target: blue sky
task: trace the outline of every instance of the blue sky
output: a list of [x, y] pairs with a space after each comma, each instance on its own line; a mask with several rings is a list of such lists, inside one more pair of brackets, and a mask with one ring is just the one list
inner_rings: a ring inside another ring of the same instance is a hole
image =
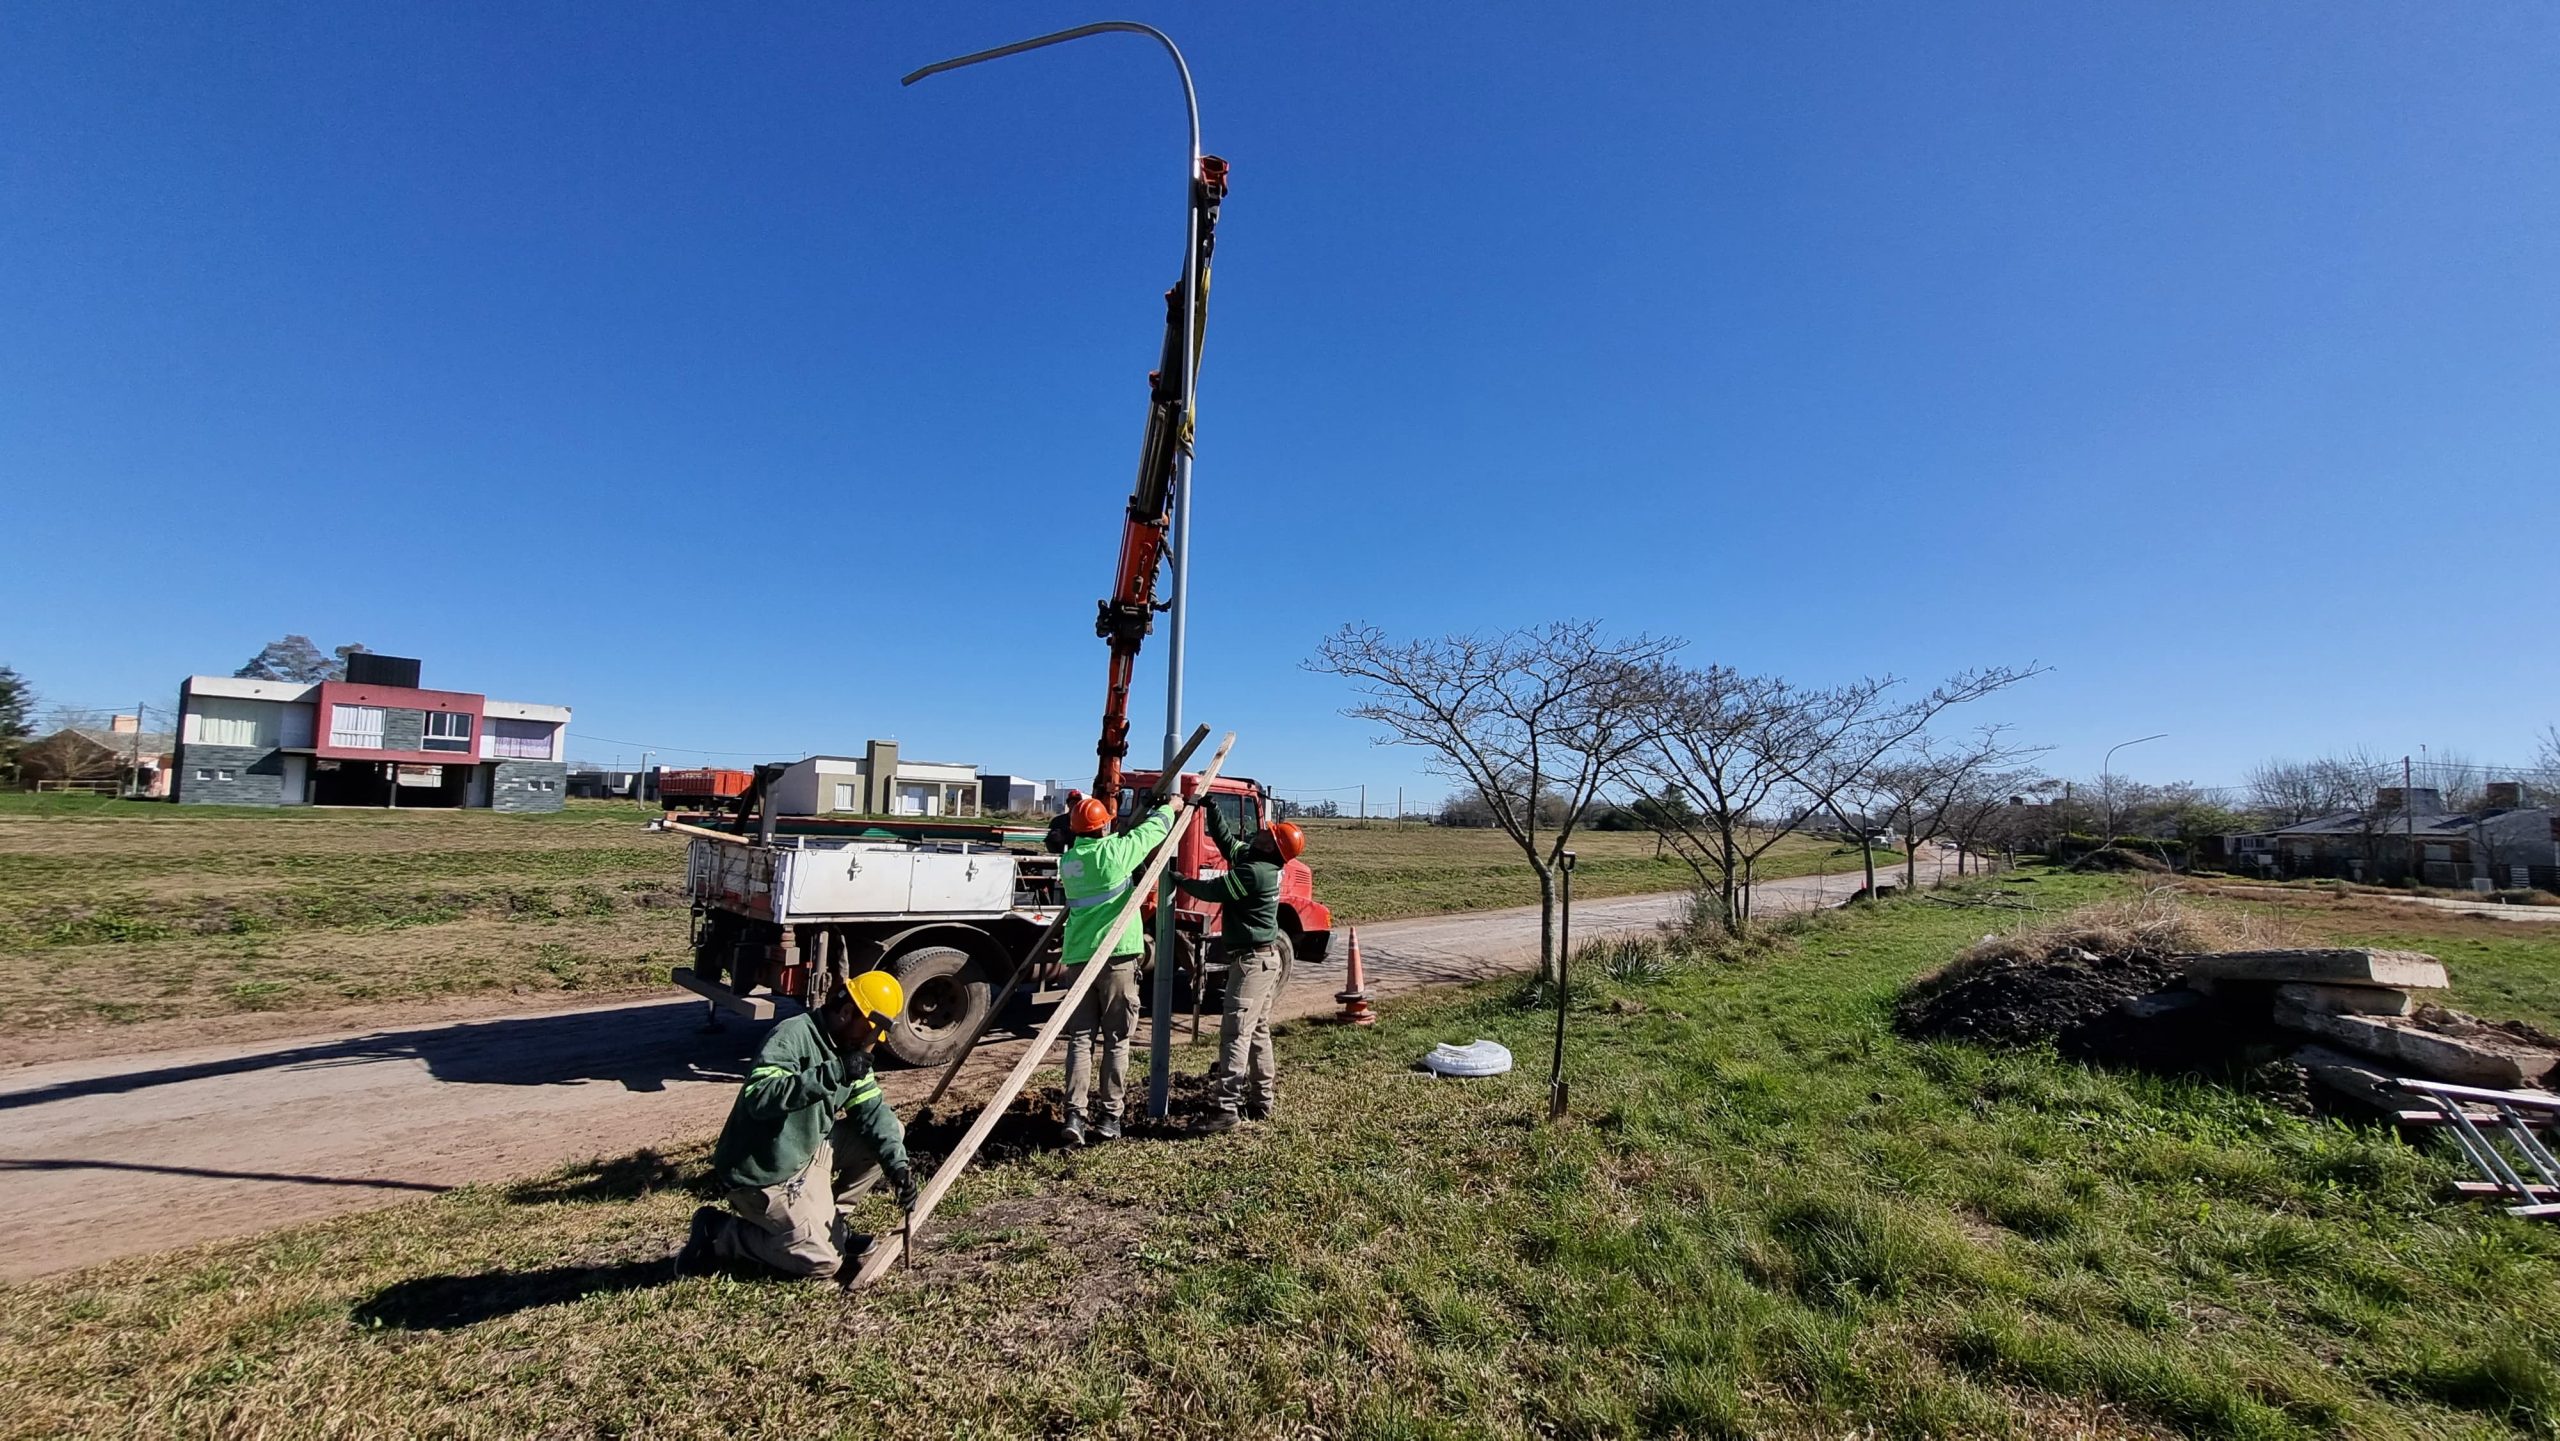
[[[2551, 637], [2560, 550], [2560, 12], [2542, 5], [1130, 6], [1184, 43], [1201, 85], [1208, 148], [1233, 162], [1203, 386], [1189, 711], [1243, 736], [1236, 767], [1284, 787], [1443, 788], [1338, 712], [1344, 693], [1298, 664], [1341, 621], [1433, 632], [1581, 616], [1688, 638], [1694, 655], [1814, 681], [2038, 659], [2056, 671], [1985, 713], [2089, 775], [2109, 743], [2165, 730], [2122, 768], [2222, 782], [2265, 754], [2361, 745], [2519, 757], [2560, 708]], [[921, 62], [1100, 16], [1084, 6], [20, 5], [0, 12], [0, 458], [13, 542], [0, 584], [0, 655], [58, 702], [165, 701], [186, 672], [227, 670], [283, 631], [425, 657], [429, 682], [576, 707], [581, 755], [796, 754], [893, 734], [913, 753], [1070, 778], [1087, 770], [1104, 657], [1089, 622], [1113, 561], [1165, 288], [1179, 267], [1181, 114], [1164, 58], [1135, 37], [1096, 39], [899, 89]], [[1141, 664], [1140, 752], [1161, 727], [1161, 649]]]

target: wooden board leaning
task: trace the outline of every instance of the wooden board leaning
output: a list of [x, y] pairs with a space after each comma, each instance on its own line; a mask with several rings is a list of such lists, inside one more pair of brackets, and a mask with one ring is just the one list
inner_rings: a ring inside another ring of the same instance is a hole
[[[920, 1191], [914, 1208], [908, 1213], [904, 1234], [881, 1234], [848, 1287], [858, 1288], [872, 1283], [899, 1261], [907, 1246], [946, 1193], [965, 1170], [994, 1127], [1060, 1038], [1082, 999], [1106, 967], [1089, 963], [1077, 968], [1076, 978], [1049, 1018], [954, 1149]], [[1153, 894], [1176, 849], [1183, 825], [1176, 823], [1132, 887], [1096, 950], [1106, 957], [1140, 913], [1144, 899]], [[1235, 738], [1232, 732], [1226, 735], [1200, 778], [1199, 789], [1204, 796], [1216, 780]]]

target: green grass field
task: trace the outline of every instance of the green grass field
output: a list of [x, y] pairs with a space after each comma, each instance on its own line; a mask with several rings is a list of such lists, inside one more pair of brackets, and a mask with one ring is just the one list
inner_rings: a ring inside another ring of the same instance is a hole
[[[0, 795], [0, 1034], [96, 1024], [466, 996], [595, 997], [657, 989], [686, 952], [687, 910], [682, 892], [683, 841], [641, 830], [655, 810], [626, 803], [577, 801], [558, 815], [186, 807], [70, 796]], [[1347, 921], [1535, 903], [1535, 879], [1498, 832], [1317, 822], [1312, 855], [1320, 895]], [[1594, 833], [1581, 843], [1577, 893], [1592, 897], [1686, 888], [1689, 873], [1675, 861], [1654, 859], [1650, 837]], [[1809, 840], [1787, 843], [1767, 859], [1771, 877], [1856, 864]]]
[[[669, 1277], [665, 1264], [701, 1187], [700, 1145], [0, 1291], [0, 1432], [11, 1436], [213, 1434], [751, 1435], [2453, 1437], [2560, 1435], [2560, 1232], [2441, 1196], [2452, 1167], [2381, 1129], [2307, 1119], [2236, 1086], [2094, 1070], [2053, 1057], [1902, 1040], [1887, 1021], [1897, 988], [1989, 930], [1988, 912], [1907, 899], [1813, 919], [1753, 959], [1577, 967], [1566, 1123], [1544, 1123], [1546, 1017], [1510, 983], [1397, 1002], [1374, 1031], [1295, 1025], [1282, 1035], [1283, 1118], [1227, 1137], [1013, 1154], [968, 1176], [918, 1265], [870, 1292]], [[2454, 962], [2467, 995], [2546, 983], [2560, 941], [2535, 934]], [[1530, 1065], [1490, 1082], [1433, 1081], [1412, 1068], [1430, 1042], [1499, 1037]], [[2034, 873], [2005, 884], [2049, 913], [2125, 889], [2117, 879]]]

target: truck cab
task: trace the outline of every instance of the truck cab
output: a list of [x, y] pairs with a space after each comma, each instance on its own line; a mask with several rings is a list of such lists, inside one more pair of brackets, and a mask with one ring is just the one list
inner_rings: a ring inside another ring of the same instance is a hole
[[[1280, 920], [1294, 962], [1323, 962], [1330, 948], [1330, 910], [1315, 898], [1311, 868], [1301, 859], [1287, 862], [1282, 869]], [[1246, 838], [1275, 820], [1268, 791], [1251, 779], [1220, 776], [1205, 795], [1187, 795], [1193, 807], [1216, 807], [1229, 834]], [[1176, 874], [1193, 877], [1221, 874], [1228, 866], [1207, 835], [1203, 818], [1187, 814], [1174, 865]], [[1177, 926], [1194, 945], [1208, 951], [1221, 929], [1221, 906], [1177, 893]], [[1143, 816], [1144, 799], [1158, 782], [1159, 771], [1127, 771], [1118, 803], [1122, 823], [1132, 825]]]

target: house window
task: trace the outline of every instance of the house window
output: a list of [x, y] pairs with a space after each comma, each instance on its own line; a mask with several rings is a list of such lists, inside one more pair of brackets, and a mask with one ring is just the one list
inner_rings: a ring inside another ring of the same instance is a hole
[[834, 799], [832, 809], [841, 812], [853, 812], [860, 808], [856, 795], [856, 786], [851, 783], [836, 783], [834, 787]]
[[553, 758], [553, 740], [557, 727], [550, 722], [501, 719], [491, 719], [488, 727], [492, 756], [504, 759], [549, 760]]
[[973, 816], [977, 814], [977, 789], [975, 784], [947, 784], [943, 789], [943, 804], [941, 813], [950, 816]]
[[331, 705], [330, 744], [333, 748], [380, 749], [383, 744], [384, 709], [380, 707], [366, 706]]
[[223, 781], [230, 781], [234, 779], [233, 771], [226, 769], [217, 769], [216, 774], [216, 779]]
[[209, 781], [213, 779], [212, 772], [208, 769], [198, 769], [195, 773], [195, 779], [199, 781]]
[[472, 717], [464, 713], [444, 711], [425, 712], [421, 749], [432, 751], [469, 751], [472, 739]]
[[231, 698], [207, 697], [194, 700], [190, 721], [196, 733], [190, 738], [204, 744], [262, 748], [276, 744], [274, 722], [281, 708], [270, 702]]

